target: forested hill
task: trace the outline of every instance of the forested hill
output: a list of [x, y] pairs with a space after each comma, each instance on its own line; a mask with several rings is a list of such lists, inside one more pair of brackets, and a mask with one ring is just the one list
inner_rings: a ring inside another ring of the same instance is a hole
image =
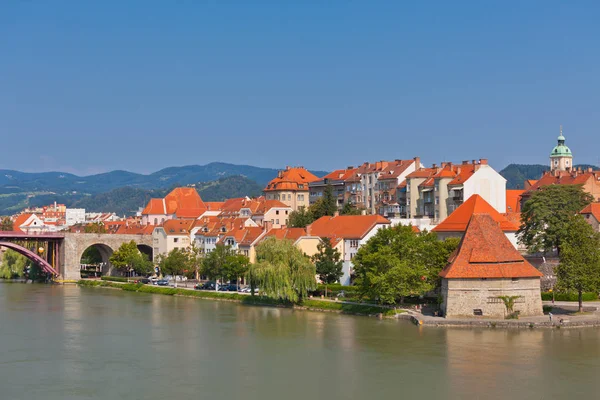
[[[0, 195], [0, 215], [10, 215], [18, 212], [27, 207], [47, 205], [56, 202], [75, 208], [84, 208], [88, 211], [101, 212], [114, 212], [120, 215], [133, 215], [140, 207], [144, 207], [150, 198], [157, 197], [163, 197], [172, 189], [144, 189], [126, 186], [103, 193], [91, 194], [71, 193], [59, 194], [40, 192], [36, 194], [28, 193], [19, 193]], [[204, 201], [221, 201], [227, 198], [250, 196], [257, 196], [261, 194], [263, 186], [245, 177], [239, 176], [231, 176], [212, 181], [195, 183], [196, 189]]]
[[[548, 165], [532, 164], [531, 165], [525, 164], [510, 164], [499, 172], [507, 181], [507, 189], [523, 189], [525, 180], [531, 179], [536, 180], [542, 176], [544, 172], [550, 169]], [[584, 169], [591, 167], [596, 170], [599, 168], [593, 165], [582, 164], [574, 166], [577, 168], [581, 167]]]
[[[35, 192], [40, 192], [44, 191], [56, 193], [77, 192], [89, 194], [103, 193], [118, 188], [126, 186], [143, 189], [166, 189], [178, 185], [183, 186], [200, 182], [207, 182], [230, 176], [243, 176], [264, 187], [270, 180], [277, 176], [278, 170], [274, 169], [216, 162], [205, 165], [196, 165], [166, 168], [151, 174], [147, 175], [118, 170], [105, 173], [81, 177], [71, 174], [59, 172], [28, 173], [11, 170], [0, 170], [0, 193]], [[310, 171], [320, 177], [329, 173], [324, 171]]]

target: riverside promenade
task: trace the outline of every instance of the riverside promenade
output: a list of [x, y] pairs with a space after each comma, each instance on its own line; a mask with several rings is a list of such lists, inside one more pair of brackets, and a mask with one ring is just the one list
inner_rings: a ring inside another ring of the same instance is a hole
[[446, 318], [434, 316], [426, 311], [422, 312], [407, 309], [407, 313], [402, 315], [401, 318], [410, 318], [415, 324], [424, 326], [453, 327], [528, 328], [568, 328], [591, 327], [600, 327], [600, 302], [584, 302], [584, 313], [578, 313], [578, 304], [574, 302], [557, 302], [545, 301], [542, 305], [552, 307], [552, 321], [547, 313], [542, 316], [524, 317], [517, 319], [497, 319], [481, 317]]

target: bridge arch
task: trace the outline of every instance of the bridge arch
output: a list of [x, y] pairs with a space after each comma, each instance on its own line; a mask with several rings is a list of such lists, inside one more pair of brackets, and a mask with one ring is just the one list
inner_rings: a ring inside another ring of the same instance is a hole
[[114, 251], [112, 247], [104, 243], [92, 243], [86, 247], [81, 249], [81, 253], [78, 258], [81, 264], [84, 255], [87, 250], [91, 248], [96, 249], [101, 258], [101, 269], [102, 275], [110, 275], [111, 271], [110, 261], [109, 261]]
[[5, 247], [11, 249], [33, 261], [37, 263], [41, 267], [43, 271], [53, 276], [57, 276], [59, 275], [58, 271], [53, 268], [46, 260], [34, 252], [24, 247], [14, 243], [8, 242], [0, 241], [0, 247]]

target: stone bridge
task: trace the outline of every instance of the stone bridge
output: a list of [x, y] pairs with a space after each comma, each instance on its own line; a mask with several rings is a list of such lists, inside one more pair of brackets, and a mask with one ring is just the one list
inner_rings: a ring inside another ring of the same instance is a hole
[[148, 254], [152, 260], [152, 235], [132, 234], [108, 234], [86, 233], [64, 233], [64, 239], [62, 243], [60, 254], [60, 268], [59, 266], [60, 279], [69, 280], [75, 280], [80, 279], [80, 262], [83, 254], [86, 249], [93, 246], [98, 249], [103, 261], [108, 268], [102, 272], [105, 274], [110, 274], [112, 269], [108, 261], [113, 252], [119, 248], [121, 244], [133, 241], [137, 243], [138, 247], [143, 253]]

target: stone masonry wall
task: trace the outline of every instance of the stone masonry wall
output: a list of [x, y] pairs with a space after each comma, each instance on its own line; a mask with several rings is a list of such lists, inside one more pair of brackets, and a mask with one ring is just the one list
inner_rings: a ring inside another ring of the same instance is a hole
[[506, 308], [502, 300], [497, 296], [522, 296], [515, 301], [514, 310], [519, 311], [521, 316], [528, 316], [543, 315], [539, 278], [521, 278], [514, 281], [510, 279], [442, 279], [442, 292], [443, 300], [442, 309], [446, 317], [474, 316], [474, 309], [481, 309], [484, 317], [490, 317], [503, 318], [506, 313]]
[[108, 257], [124, 243], [133, 241], [140, 245], [146, 245], [152, 248], [152, 235], [130, 235], [83, 233], [66, 233], [60, 251], [60, 278], [66, 280], [75, 280], [80, 279], [80, 261], [84, 251], [90, 246], [97, 245], [102, 256], [108, 261]]

